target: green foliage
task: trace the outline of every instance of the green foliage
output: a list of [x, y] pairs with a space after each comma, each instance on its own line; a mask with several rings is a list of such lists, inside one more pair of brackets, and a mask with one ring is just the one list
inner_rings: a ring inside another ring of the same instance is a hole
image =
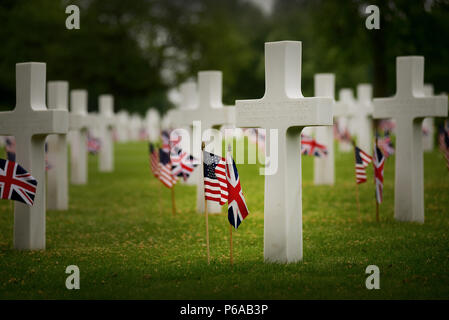
[[[251, 213], [234, 234], [234, 266], [229, 266], [229, 226], [226, 213], [209, 216], [212, 265], [207, 266], [204, 216], [195, 212], [195, 187], [178, 185], [175, 190], [178, 212], [176, 216], [171, 216], [171, 192], [149, 174], [147, 143], [115, 144], [116, 169], [114, 173], [98, 173], [96, 156], [89, 156], [89, 184], [85, 186], [70, 186], [70, 203], [68, 212], [48, 211], [47, 216], [47, 251], [13, 251], [13, 216], [11, 202], [0, 201], [0, 298], [17, 299], [299, 299], [446, 299], [449, 294], [449, 235], [447, 226], [449, 222], [449, 177], [442, 155], [437, 152], [426, 153], [424, 158], [426, 222], [422, 225], [414, 223], [400, 223], [393, 219], [394, 158], [388, 158], [385, 167], [385, 201], [380, 208], [380, 223], [376, 223], [372, 170], [368, 170], [368, 182], [360, 185], [361, 213], [360, 221], [356, 210], [353, 155], [337, 153], [336, 162], [337, 181], [335, 187], [313, 186], [313, 157], [303, 156], [303, 202], [304, 262], [285, 265], [263, 263], [263, 218], [264, 178], [258, 175], [258, 165], [238, 165], [242, 186]], [[73, 263], [80, 268], [81, 290], [68, 291], [65, 287], [65, 268]], [[366, 290], [365, 285], [365, 269], [370, 263], [380, 267], [380, 290]]]
[[[265, 15], [248, 0], [158, 0], [154, 1], [144, 0], [123, 1], [119, 0], [79, 0], [70, 2], [79, 5], [81, 13], [81, 30], [69, 30], [65, 29], [65, 7], [70, 3], [65, 0], [3, 0], [0, 4], [0, 40], [0, 109], [12, 109], [15, 99], [14, 63], [26, 61], [42, 61], [47, 63], [47, 80], [65, 79], [69, 81], [72, 88], [85, 88], [89, 90], [89, 110], [96, 110], [98, 94], [112, 92], [116, 98], [116, 110], [123, 109], [144, 114], [150, 105], [157, 108], [163, 113], [173, 107], [167, 99], [167, 91], [188, 78], [195, 78], [198, 71], [216, 69], [223, 71], [223, 99], [226, 104], [233, 104], [236, 99], [261, 97], [264, 90], [264, 42], [282, 40], [303, 40], [303, 91], [306, 96], [313, 95], [313, 74], [321, 72], [332, 72], [336, 74], [337, 90], [343, 87], [353, 87], [362, 82], [373, 82], [375, 96], [384, 96], [395, 92], [395, 57], [399, 55], [424, 55], [426, 59], [425, 81], [434, 84], [436, 93], [447, 91], [449, 51], [449, 5], [447, 1], [361, 0], [342, 1], [326, 0], [276, 0], [272, 15]], [[370, 3], [380, 7], [381, 30], [366, 30], [364, 8]]]

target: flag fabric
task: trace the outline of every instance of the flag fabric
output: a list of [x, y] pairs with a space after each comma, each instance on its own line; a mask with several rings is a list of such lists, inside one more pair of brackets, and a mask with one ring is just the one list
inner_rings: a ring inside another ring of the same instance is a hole
[[340, 142], [345, 142], [350, 143], [351, 141], [351, 136], [348, 129], [346, 128], [341, 128], [341, 126], [337, 123], [333, 125], [334, 136], [335, 136], [337, 141]]
[[37, 186], [37, 181], [23, 168], [19, 164], [15, 162], [3, 159], [0, 159], [0, 194], [2, 199], [8, 199], [22, 202], [31, 206], [33, 205]]
[[165, 152], [170, 153], [171, 147], [170, 139], [170, 135], [169, 131], [165, 130], [163, 130], [161, 134], [162, 142], [161, 150], [162, 148], [164, 151]]
[[374, 176], [376, 189], [375, 190], [376, 199], [379, 204], [382, 203], [383, 199], [383, 190], [384, 170], [384, 166], [385, 158], [380, 148], [376, 145], [374, 147], [373, 165], [374, 169]]
[[449, 171], [449, 128], [446, 126], [440, 128], [439, 133], [439, 148], [444, 157], [446, 161], [446, 165]]
[[156, 178], [159, 176], [159, 162], [158, 151], [153, 144], [153, 143], [150, 142], [149, 145], [149, 157], [150, 167], [153, 174]]
[[238, 171], [234, 161], [230, 152], [228, 152], [226, 163], [227, 190], [228, 194], [228, 219], [230, 224], [236, 229], [238, 228], [241, 223], [248, 215], [248, 210], [244, 196], [241, 187]]
[[226, 169], [226, 160], [222, 157], [213, 154], [203, 150], [203, 162], [204, 186], [205, 196], [206, 200], [209, 200], [217, 202], [221, 205], [227, 202], [228, 196], [227, 186]]
[[309, 155], [319, 157], [326, 156], [328, 152], [326, 146], [318, 143], [317, 144], [316, 140], [309, 136], [305, 135], [301, 135], [301, 154], [305, 155]]
[[195, 162], [195, 158], [191, 155], [184, 151], [178, 146], [174, 146], [171, 150], [170, 156], [172, 165], [172, 173], [174, 176], [181, 177], [186, 181], [190, 175], [194, 170], [197, 165]]
[[170, 159], [170, 153], [161, 148], [162, 149], [159, 149], [158, 177], [161, 182], [168, 188], [172, 188], [176, 183], [178, 179], [174, 176], [172, 174], [171, 169], [172, 167]]
[[383, 137], [379, 137], [378, 140], [378, 146], [381, 150], [384, 156], [387, 158], [392, 155], [394, 154], [394, 147], [390, 136], [389, 131], [386, 131]]
[[88, 139], [87, 144], [88, 152], [91, 154], [97, 154], [99, 151], [101, 147], [101, 143], [99, 139], [94, 137], [90, 134], [88, 134]]
[[362, 150], [356, 146], [355, 147], [355, 161], [356, 181], [358, 185], [367, 181], [366, 171], [365, 169], [372, 161], [372, 157], [367, 154]]
[[12, 161], [14, 162], [16, 158], [16, 147], [15, 138], [13, 137], [6, 137], [5, 145], [5, 149], [7, 157], [7, 160]]

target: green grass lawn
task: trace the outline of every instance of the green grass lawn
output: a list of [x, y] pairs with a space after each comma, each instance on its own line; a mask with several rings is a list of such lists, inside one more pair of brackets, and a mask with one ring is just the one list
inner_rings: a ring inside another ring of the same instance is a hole
[[[13, 251], [13, 214], [10, 202], [0, 200], [0, 299], [298, 299], [449, 299], [449, 174], [442, 157], [437, 151], [425, 154], [425, 200], [426, 224], [396, 222], [393, 217], [394, 158], [388, 158], [385, 168], [384, 202], [380, 209], [381, 222], [376, 223], [372, 167], [369, 168], [369, 182], [360, 186], [361, 210], [361, 222], [358, 218], [355, 197], [353, 154], [337, 154], [336, 161], [337, 180], [335, 187], [313, 186], [313, 158], [303, 156], [303, 218], [304, 258], [302, 262], [288, 265], [263, 263], [263, 199], [264, 177], [258, 175], [258, 165], [238, 165], [239, 171], [250, 214], [234, 235], [234, 266], [229, 265], [228, 223], [224, 208], [222, 214], [209, 216], [211, 253], [211, 264], [207, 265], [204, 216], [195, 212], [195, 186], [176, 185], [177, 216], [171, 214], [171, 193], [149, 174], [147, 143], [115, 144], [116, 169], [114, 173], [98, 173], [96, 156], [89, 157], [89, 183], [85, 186], [70, 186], [70, 209], [66, 211], [47, 211], [47, 251]], [[365, 285], [365, 267], [375, 263], [380, 269], [380, 290], [366, 290]], [[71, 264], [78, 265], [81, 275], [81, 290], [67, 290], [65, 268]]]

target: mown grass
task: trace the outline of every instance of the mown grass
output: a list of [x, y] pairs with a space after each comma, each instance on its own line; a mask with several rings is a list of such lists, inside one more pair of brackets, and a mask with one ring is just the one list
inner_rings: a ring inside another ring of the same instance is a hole
[[[70, 186], [70, 209], [66, 211], [47, 211], [47, 251], [13, 251], [13, 215], [9, 201], [0, 201], [0, 298], [7, 299], [305, 299], [448, 299], [449, 292], [449, 176], [442, 157], [437, 151], [425, 154], [425, 196], [426, 224], [396, 222], [393, 217], [394, 158], [388, 158], [385, 169], [384, 202], [381, 206], [381, 223], [375, 222], [375, 205], [371, 168], [368, 183], [360, 186], [361, 210], [361, 222], [358, 217], [355, 200], [353, 153], [336, 155], [337, 180], [335, 187], [313, 186], [313, 158], [303, 156], [303, 208], [304, 262], [285, 265], [263, 263], [263, 177], [258, 175], [258, 165], [238, 165], [239, 171], [250, 214], [234, 235], [234, 265], [230, 267], [227, 217], [225, 213], [209, 216], [212, 261], [208, 266], [206, 261], [204, 216], [195, 212], [195, 186], [176, 185], [177, 215], [172, 217], [170, 192], [149, 174], [147, 143], [115, 144], [116, 169], [114, 173], [98, 173], [96, 156], [89, 157], [89, 184], [85, 186]], [[72, 264], [77, 265], [81, 273], [81, 290], [67, 290], [65, 286], [65, 267]], [[366, 290], [365, 285], [365, 269], [370, 263], [380, 267], [380, 290]]]

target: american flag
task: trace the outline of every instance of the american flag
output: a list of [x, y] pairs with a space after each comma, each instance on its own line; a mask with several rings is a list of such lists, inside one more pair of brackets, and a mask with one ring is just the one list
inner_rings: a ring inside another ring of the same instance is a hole
[[367, 154], [362, 150], [356, 146], [355, 147], [355, 161], [356, 181], [358, 185], [367, 181], [366, 171], [365, 169], [372, 161], [372, 157]]
[[446, 126], [440, 128], [439, 133], [439, 148], [443, 155], [446, 161], [446, 164], [449, 171], [449, 128]]
[[31, 206], [33, 205], [36, 191], [37, 181], [28, 172], [15, 162], [3, 159], [0, 159], [0, 190], [1, 198], [19, 201]]
[[228, 203], [228, 219], [231, 225], [236, 229], [238, 228], [240, 224], [248, 215], [248, 210], [244, 196], [242, 191], [238, 172], [234, 161], [230, 152], [229, 151], [227, 156], [226, 171], [227, 181]]
[[153, 144], [154, 143], [149, 143], [149, 157], [150, 167], [154, 176], [157, 178], [159, 175], [159, 166], [158, 151]]
[[15, 138], [13, 137], [6, 137], [5, 146], [5, 150], [7, 155], [7, 159], [10, 161], [15, 161], [16, 155], [16, 147]]
[[217, 202], [221, 205], [227, 202], [228, 196], [227, 186], [226, 169], [226, 163], [225, 159], [219, 156], [213, 154], [203, 150], [204, 179], [205, 195], [206, 200], [209, 200]]
[[88, 152], [91, 154], [97, 154], [99, 151], [101, 147], [101, 143], [99, 139], [94, 137], [90, 134], [88, 134], [88, 140], [87, 144]]
[[172, 165], [172, 173], [174, 176], [181, 177], [186, 181], [197, 165], [195, 162], [195, 158], [191, 155], [184, 151], [178, 146], [176, 144], [171, 150], [170, 156]]
[[174, 176], [173, 175], [171, 171], [172, 165], [170, 159], [170, 153], [161, 148], [160, 150], [159, 148], [159, 165], [158, 170], [159, 168], [159, 174], [158, 178], [166, 187], [171, 188], [175, 185], [178, 179]]
[[380, 148], [376, 145], [374, 147], [373, 168], [374, 166], [374, 176], [376, 189], [375, 193], [376, 197], [376, 199], [379, 204], [382, 203], [383, 198], [383, 194], [384, 166], [385, 158]]
[[326, 156], [328, 152], [326, 146], [318, 143], [317, 144], [316, 140], [309, 136], [305, 135], [301, 135], [301, 154], [306, 155], [312, 155], [318, 157]]
[[378, 145], [385, 157], [387, 158], [392, 155], [394, 154], [394, 147], [391, 139], [390, 134], [387, 130], [384, 135], [384, 137], [379, 137], [378, 140]]

